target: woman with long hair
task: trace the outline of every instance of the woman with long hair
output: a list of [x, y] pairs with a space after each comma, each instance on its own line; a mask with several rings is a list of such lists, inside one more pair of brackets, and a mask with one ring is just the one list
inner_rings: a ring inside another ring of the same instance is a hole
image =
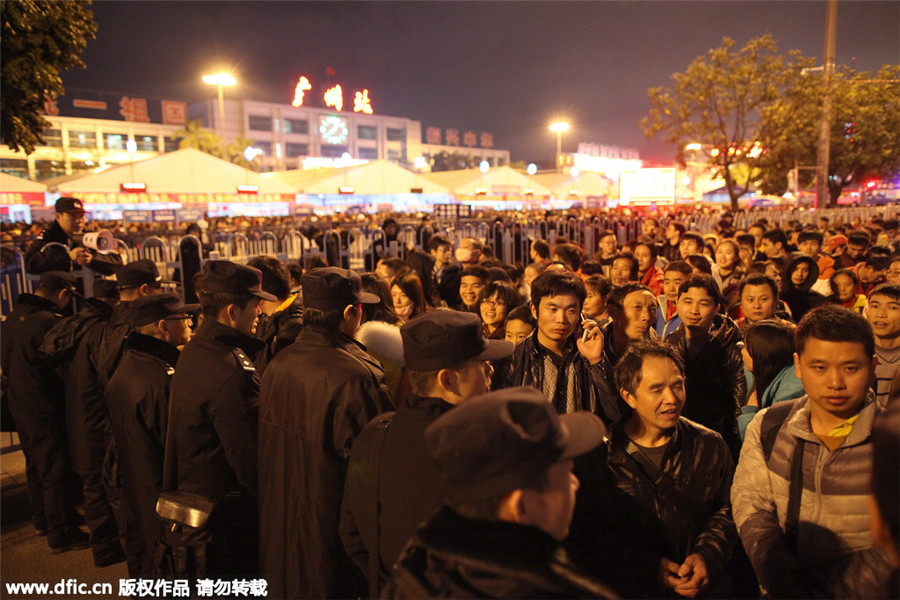
[[391, 280], [390, 291], [395, 312], [405, 321], [420, 315], [428, 310], [423, 287], [418, 275], [411, 271], [402, 271]]
[[521, 297], [515, 287], [507, 281], [494, 281], [485, 286], [479, 295], [476, 306], [483, 325], [485, 336], [490, 339], [505, 339], [505, 325], [508, 313], [522, 303]]
[[739, 431], [742, 439], [750, 422], [758, 411], [779, 402], [803, 396], [804, 392], [802, 384], [795, 374], [794, 356], [794, 328], [787, 324], [773, 319], [758, 322], [750, 327], [743, 336], [745, 344], [742, 353], [745, 369], [753, 375], [753, 383], [747, 403], [743, 408], [738, 420]]

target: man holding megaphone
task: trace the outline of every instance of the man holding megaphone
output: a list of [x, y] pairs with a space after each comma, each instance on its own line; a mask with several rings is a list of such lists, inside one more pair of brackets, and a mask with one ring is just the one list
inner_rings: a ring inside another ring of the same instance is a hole
[[53, 270], [69, 271], [86, 266], [99, 274], [112, 275], [122, 263], [121, 255], [111, 251], [114, 247], [115, 241], [108, 231], [83, 233], [85, 222], [85, 211], [81, 201], [73, 197], [60, 197], [55, 204], [56, 217], [51, 227], [41, 232], [29, 248], [25, 256], [25, 269], [32, 274], [38, 274]]

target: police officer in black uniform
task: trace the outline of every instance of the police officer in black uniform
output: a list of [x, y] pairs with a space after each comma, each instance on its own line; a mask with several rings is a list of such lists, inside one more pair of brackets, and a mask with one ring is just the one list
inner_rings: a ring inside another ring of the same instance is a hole
[[[51, 270], [69, 271], [85, 266], [100, 274], [112, 275], [122, 264], [121, 256], [114, 252], [102, 254], [82, 246], [77, 236], [83, 232], [85, 224], [85, 211], [82, 203], [79, 199], [71, 197], [60, 197], [55, 204], [56, 218], [49, 228], [41, 232], [27, 251], [24, 260], [26, 271], [33, 274], [38, 274]], [[56, 242], [63, 246], [44, 246]]]
[[71, 473], [65, 424], [65, 394], [62, 380], [41, 355], [38, 350], [46, 334], [61, 317], [59, 310], [69, 302], [75, 279], [69, 272], [49, 271], [42, 274], [34, 294], [23, 293], [19, 295], [16, 309], [12, 311], [3, 325], [3, 333], [0, 337], [0, 363], [4, 377], [3, 391], [16, 424], [26, 461], [26, 472], [33, 513], [33, 523], [39, 534], [46, 535], [52, 553], [88, 548], [88, 535], [78, 527], [69, 481], [75, 476]]
[[161, 492], [170, 382], [180, 353], [179, 348], [190, 340], [192, 313], [199, 308], [199, 304], [185, 305], [175, 292], [159, 295], [145, 296], [134, 301], [129, 312], [134, 331], [126, 339], [124, 354], [109, 384], [106, 395], [110, 423], [117, 450], [125, 501], [134, 520], [142, 542], [138, 547], [127, 546], [130, 577], [153, 577], [153, 548], [160, 535], [160, 524], [155, 511], [156, 500]]
[[206, 572], [208, 576], [253, 576], [258, 570], [257, 437], [259, 380], [251, 358], [263, 348], [263, 342], [252, 336], [258, 318], [260, 300], [276, 301], [275, 296], [262, 291], [260, 270], [223, 260], [205, 262], [203, 273], [203, 288], [199, 294], [203, 320], [178, 360], [172, 381], [163, 488], [193, 493], [218, 501], [209, 524], [211, 539], [206, 549]]

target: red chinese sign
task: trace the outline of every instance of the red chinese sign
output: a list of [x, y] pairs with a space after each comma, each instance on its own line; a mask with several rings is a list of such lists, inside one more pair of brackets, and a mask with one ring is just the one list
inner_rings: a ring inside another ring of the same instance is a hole
[[163, 123], [167, 124], [184, 125], [187, 121], [187, 103], [174, 101], [163, 100], [162, 103]]
[[119, 103], [120, 109], [120, 113], [126, 121], [143, 122], [150, 122], [148, 112], [146, 99], [140, 98], [130, 98], [126, 96], [121, 98]]

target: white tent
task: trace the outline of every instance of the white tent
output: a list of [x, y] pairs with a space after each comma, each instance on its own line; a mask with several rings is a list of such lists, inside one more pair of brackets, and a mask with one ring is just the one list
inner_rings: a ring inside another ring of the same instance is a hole
[[523, 195], [527, 193], [532, 193], [536, 195], [545, 195], [550, 193], [549, 189], [531, 179], [527, 176], [507, 166], [490, 168], [485, 174], [478, 169], [471, 169], [439, 172], [423, 174], [424, 177], [448, 189], [452, 193], [456, 194], [473, 195], [480, 193], [495, 195]]
[[261, 178], [260, 174], [197, 150], [188, 148], [96, 172], [56, 178], [46, 182], [51, 191], [70, 193], [105, 192], [119, 192], [121, 182], [136, 182], [146, 184], [148, 193], [191, 193], [195, 194], [216, 193], [236, 194], [238, 185], [257, 185], [259, 194], [294, 193], [291, 189], [282, 185], [277, 180]]
[[47, 185], [27, 179], [21, 178], [0, 172], [0, 192], [47, 192]]
[[262, 174], [263, 178], [277, 181], [295, 192], [310, 194], [338, 194], [340, 188], [352, 188], [355, 195], [372, 195], [410, 193], [414, 188], [425, 194], [448, 194], [447, 188], [385, 160], [376, 160], [365, 164], [341, 168], [278, 171]]
[[554, 197], [561, 198], [572, 195], [580, 197], [593, 196], [604, 196], [608, 195], [611, 184], [608, 179], [596, 173], [590, 172], [583, 172], [574, 177], [566, 172], [554, 172], [552, 173], [540, 173], [530, 177], [533, 181], [549, 189]]

